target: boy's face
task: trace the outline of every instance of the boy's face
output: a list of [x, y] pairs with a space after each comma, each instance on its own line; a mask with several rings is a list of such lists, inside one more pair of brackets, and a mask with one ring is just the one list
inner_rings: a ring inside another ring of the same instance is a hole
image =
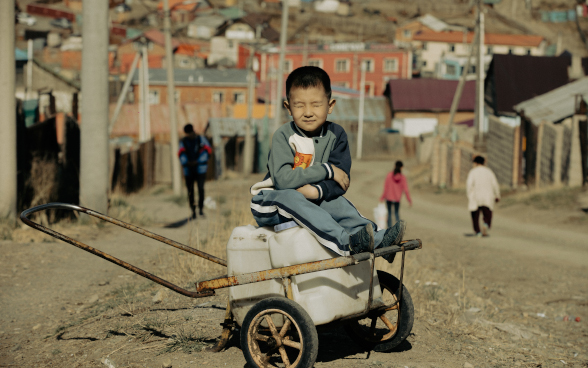
[[317, 87], [301, 88], [291, 88], [288, 101], [284, 101], [284, 105], [292, 117], [295, 124], [301, 129], [309, 133], [318, 133], [327, 119], [327, 115], [331, 113], [334, 107], [336, 101], [333, 99], [329, 100], [322, 85]]

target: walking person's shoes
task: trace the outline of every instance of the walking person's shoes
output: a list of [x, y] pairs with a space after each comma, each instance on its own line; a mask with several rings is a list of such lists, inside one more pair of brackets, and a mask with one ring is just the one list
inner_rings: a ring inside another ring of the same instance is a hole
[[196, 211], [195, 209], [192, 209], [192, 214], [190, 218], [191, 219], [195, 219], [197, 218]]
[[488, 231], [489, 227], [488, 224], [484, 223], [482, 225], [482, 232], [481, 232], [483, 237], [489, 236], [488, 235]]
[[359, 231], [354, 234], [350, 235], [349, 240], [349, 247], [351, 255], [369, 251], [373, 252], [374, 246], [374, 235], [373, 228], [371, 222]]

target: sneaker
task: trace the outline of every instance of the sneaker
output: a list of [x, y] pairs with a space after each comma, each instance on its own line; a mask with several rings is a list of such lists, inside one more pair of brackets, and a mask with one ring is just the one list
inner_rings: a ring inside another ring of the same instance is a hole
[[403, 220], [399, 220], [393, 227], [386, 229], [385, 234], [381, 243], [381, 247], [385, 247], [393, 245], [398, 245], [402, 241], [406, 228], [406, 222]]
[[359, 231], [354, 234], [350, 235], [349, 240], [349, 247], [351, 255], [365, 252], [370, 250], [373, 251], [374, 245], [374, 234], [371, 222]]
[[488, 224], [484, 223], [483, 222], [482, 229], [482, 236], [484, 236], [484, 237], [488, 235], [488, 231], [489, 227]]
[[481, 232], [479, 232], [474, 235], [477, 237], [482, 237], [483, 236]]

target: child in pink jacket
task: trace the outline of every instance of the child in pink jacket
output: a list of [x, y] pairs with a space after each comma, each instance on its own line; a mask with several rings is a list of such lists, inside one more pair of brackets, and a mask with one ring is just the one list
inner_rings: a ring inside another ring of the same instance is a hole
[[392, 227], [392, 221], [391, 208], [393, 204], [396, 222], [400, 221], [399, 212], [399, 206], [403, 191], [411, 207], [412, 206], [412, 202], [409, 191], [406, 178], [401, 172], [403, 165], [402, 161], [396, 161], [394, 171], [389, 173], [386, 178], [384, 186], [384, 190], [380, 198], [380, 202], [386, 200], [388, 214], [387, 223], [388, 227]]

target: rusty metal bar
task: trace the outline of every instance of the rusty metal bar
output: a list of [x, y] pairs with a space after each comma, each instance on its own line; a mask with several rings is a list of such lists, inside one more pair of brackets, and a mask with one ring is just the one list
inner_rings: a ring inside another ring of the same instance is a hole
[[26, 217], [36, 212], [44, 210], [53, 209], [70, 210], [84, 213], [132, 231], [190, 253], [226, 267], [228, 263], [224, 260], [216, 257], [183, 244], [153, 233], [147, 230], [100, 213], [87, 208], [75, 205], [63, 203], [51, 203], [43, 205], [37, 206], [27, 210], [23, 211], [20, 217], [23, 222], [29, 226], [46, 233], [57, 238], [56, 234], [62, 235], [39, 224], [33, 222]]
[[[165, 238], [158, 236], [150, 236], [152, 233], [134, 226], [79, 206], [61, 203], [51, 203], [31, 208], [22, 212], [20, 218], [24, 223], [33, 228], [100, 257], [108, 261], [135, 273], [183, 295], [193, 298], [200, 298], [214, 295], [214, 291], [198, 292], [189, 291], [182, 288], [130, 264], [99, 250], [30, 220], [28, 216], [36, 212], [49, 209], [71, 210], [81, 212], [96, 217], [155, 239], [184, 250], [183, 246], [200, 253], [202, 252]], [[135, 228], [145, 232], [136, 231]], [[175, 246], [180, 245], [181, 247]]]
[[403, 282], [404, 269], [405, 259], [405, 247], [403, 246], [401, 247], [402, 251], [402, 256], [401, 269], [400, 278], [399, 282], [400, 282], [398, 297], [396, 303], [398, 306], [398, 321], [400, 321], [401, 313], [402, 311], [400, 307], [401, 305], [402, 295], [403, 287], [404, 289]]
[[[402, 251], [422, 248], [422, 242], [418, 239], [401, 243], [402, 247], [394, 246], [378, 249], [373, 253], [367, 252], [345, 257], [338, 257], [330, 259], [262, 271], [219, 278], [196, 283], [196, 291], [203, 292], [233, 286], [242, 285], [274, 279], [280, 279], [291, 276], [331, 269], [344, 267], [357, 264], [363, 261], [369, 260], [373, 256], [378, 256]], [[381, 254], [377, 254], [380, 249]]]

